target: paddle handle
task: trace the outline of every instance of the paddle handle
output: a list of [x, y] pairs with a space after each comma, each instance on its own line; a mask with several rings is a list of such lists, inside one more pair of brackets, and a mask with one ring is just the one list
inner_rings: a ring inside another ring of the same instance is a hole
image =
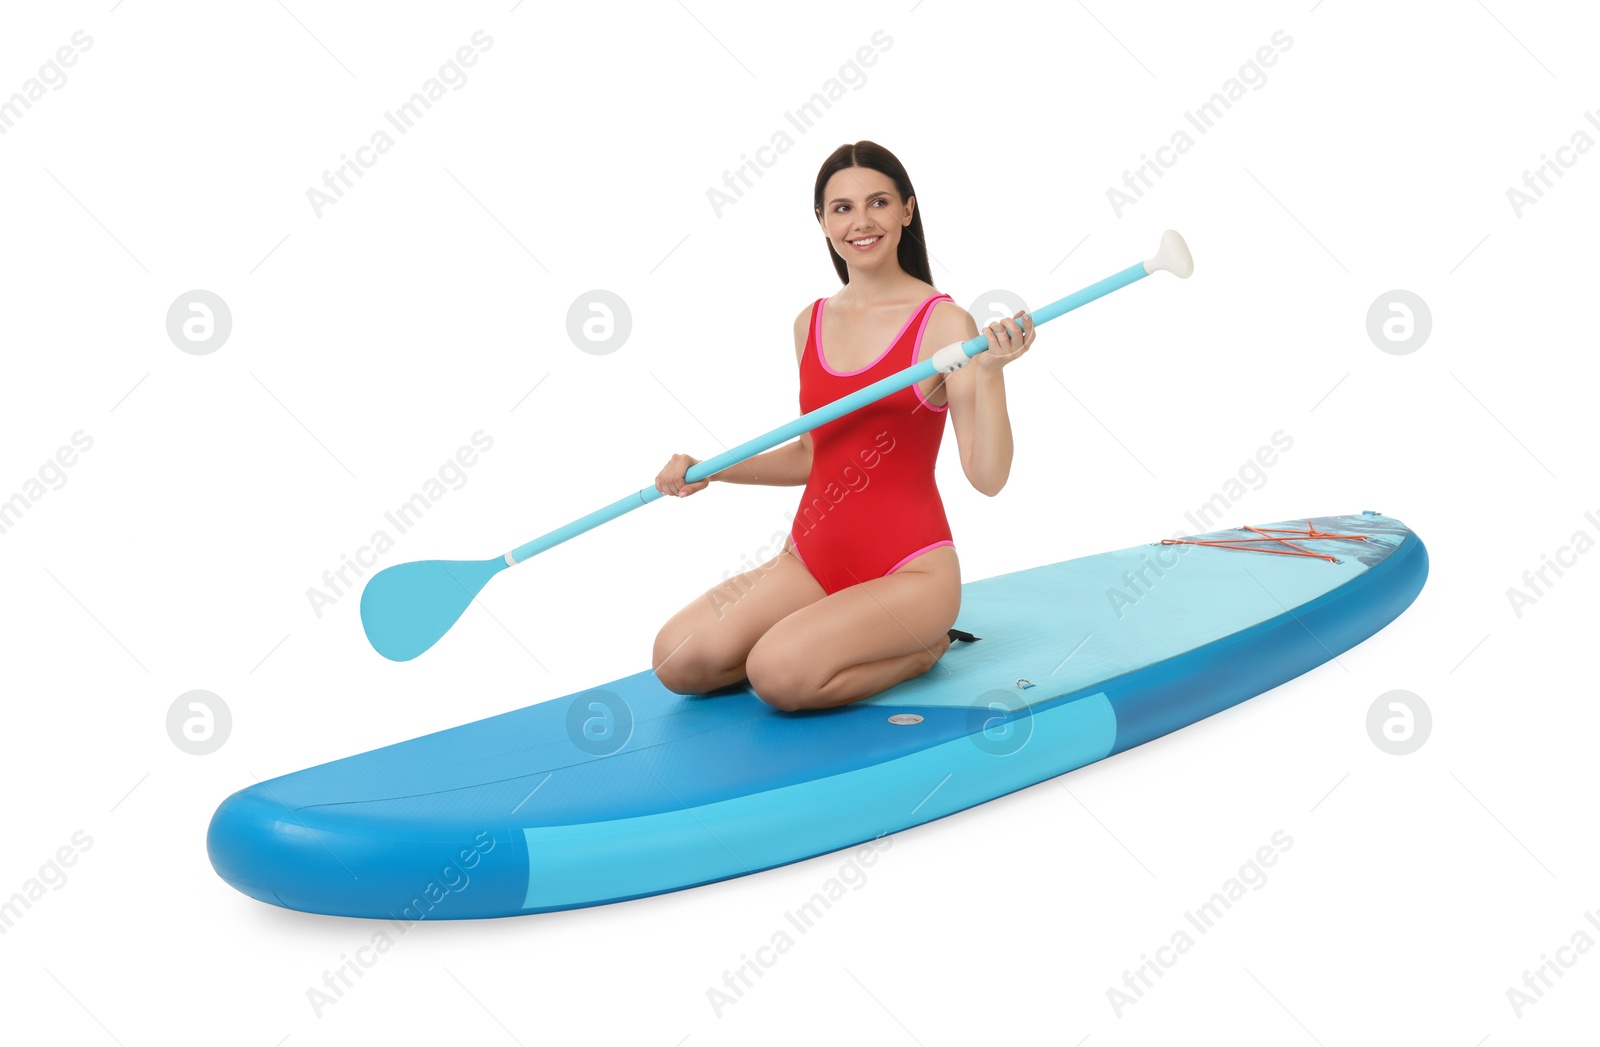
[[[933, 356], [805, 414], [769, 432], [694, 465], [685, 473], [685, 482], [695, 482], [937, 373], [953, 371], [990, 346], [987, 335], [982, 335], [944, 348]], [[1185, 279], [1192, 271], [1192, 260], [1182, 237], [1173, 230], [1165, 231], [1157, 254], [1030, 313], [1035, 327], [1163, 269]], [[508, 565], [513, 565], [663, 496], [654, 485], [626, 496], [504, 554]], [[949, 351], [958, 348], [965, 360], [959, 360]]]

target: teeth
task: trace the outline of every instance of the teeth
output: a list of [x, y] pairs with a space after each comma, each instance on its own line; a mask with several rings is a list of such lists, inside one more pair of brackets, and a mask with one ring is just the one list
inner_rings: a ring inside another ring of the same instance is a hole
[[867, 246], [881, 237], [875, 236], [861, 240], [849, 241], [853, 244], [859, 246]]

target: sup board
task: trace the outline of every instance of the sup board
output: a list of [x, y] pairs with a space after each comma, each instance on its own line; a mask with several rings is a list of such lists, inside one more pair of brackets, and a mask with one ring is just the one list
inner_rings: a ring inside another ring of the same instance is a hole
[[930, 672], [861, 701], [829, 710], [785, 712], [766, 705], [745, 685], [693, 697], [669, 692], [648, 669], [603, 685], [251, 785], [225, 799], [209, 824], [207, 853], [221, 878], [250, 897], [303, 912], [401, 920], [483, 918], [564, 910], [649, 896], [741, 876], [879, 838], [988, 801], [1160, 737], [1294, 678], [1370, 637], [1405, 610], [1425, 584], [1429, 560], [1421, 540], [1396, 518], [1368, 512], [1224, 530], [1068, 560], [965, 583], [956, 627], [978, 639], [954, 643]]

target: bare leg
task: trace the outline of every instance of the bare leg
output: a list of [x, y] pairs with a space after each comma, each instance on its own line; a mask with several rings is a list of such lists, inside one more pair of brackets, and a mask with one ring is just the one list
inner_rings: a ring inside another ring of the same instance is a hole
[[744, 681], [747, 675], [746, 660], [753, 646], [772, 625], [799, 608], [824, 597], [824, 591], [786, 544], [784, 550], [758, 567], [711, 588], [676, 613], [659, 631], [652, 653], [652, 665], [663, 685], [680, 694], [701, 694]]
[[753, 689], [766, 702], [784, 710], [820, 709], [847, 704], [929, 671], [949, 646], [948, 630], [959, 611], [960, 592], [959, 569], [954, 548], [942, 547], [921, 555], [894, 574], [856, 584], [799, 608], [768, 629], [748, 655], [747, 668]]
[[846, 704], [878, 693], [896, 684], [919, 676], [930, 670], [952, 642], [946, 633], [924, 649], [909, 654], [846, 667], [839, 670], [818, 688], [815, 699], [803, 708], [817, 709]]

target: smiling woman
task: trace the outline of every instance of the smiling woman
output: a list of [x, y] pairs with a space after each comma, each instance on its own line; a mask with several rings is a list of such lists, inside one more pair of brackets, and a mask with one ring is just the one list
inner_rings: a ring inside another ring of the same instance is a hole
[[[826, 708], [857, 701], [929, 671], [948, 648], [962, 588], [953, 538], [933, 476], [947, 412], [955, 430], [966, 479], [986, 496], [998, 493], [1009, 473], [1013, 446], [1000, 369], [1024, 354], [1034, 338], [1031, 318], [989, 325], [990, 348], [971, 367], [937, 374], [819, 425], [793, 442], [688, 484], [685, 473], [700, 460], [674, 454], [657, 478], [658, 491], [683, 497], [718, 481], [806, 487], [784, 548], [767, 563], [710, 589], [669, 619], [657, 636], [651, 664], [665, 687], [682, 694], [706, 693], [747, 680], [759, 698], [787, 712]], [[874, 142], [841, 145], [825, 160], [814, 183], [813, 214], [843, 288], [801, 310], [794, 323], [802, 412], [809, 413], [929, 358], [936, 347], [979, 337], [973, 318], [933, 286], [918, 203], [908, 174], [896, 156]], [[866, 452], [893, 447], [866, 485], [841, 500], [834, 479]]]

